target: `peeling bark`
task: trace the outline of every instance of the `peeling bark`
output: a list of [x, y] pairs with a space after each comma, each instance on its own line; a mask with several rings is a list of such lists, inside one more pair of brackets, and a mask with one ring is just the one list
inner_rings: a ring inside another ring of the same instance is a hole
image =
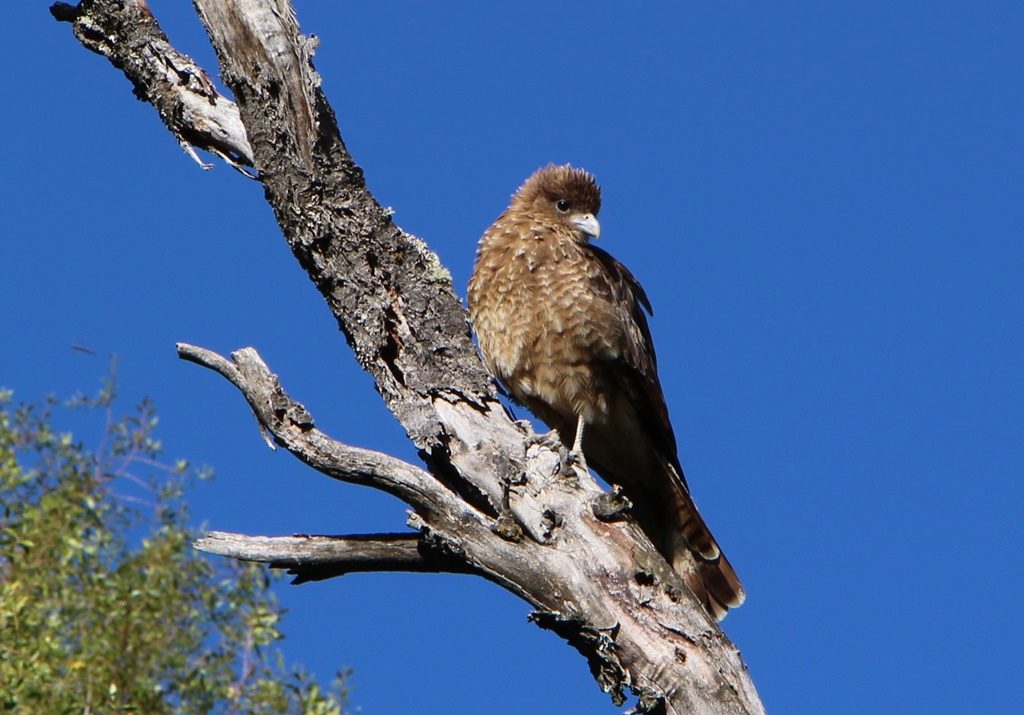
[[[359, 571], [395, 570], [475, 573], [513, 591], [537, 609], [531, 620], [563, 637], [587, 658], [598, 684], [620, 705], [630, 690], [639, 696], [641, 712], [759, 713], [764, 711], [737, 650], [628, 516], [629, 503], [605, 494], [586, 472], [572, 465], [558, 441], [531, 435], [506, 414], [472, 344], [467, 319], [444, 267], [422, 241], [398, 228], [366, 187], [362, 171], [349, 156], [311, 60], [316, 42], [301, 35], [288, 0], [195, 0], [195, 4], [217, 53], [223, 77], [238, 105], [218, 96], [204, 72], [172, 48], [142, 0], [85, 0], [76, 7], [58, 3], [51, 10], [57, 19], [71, 22], [82, 45], [109, 58], [133, 83], [137, 97], [154, 105], [179, 141], [219, 153], [235, 163], [254, 166], [289, 247], [325, 299], [358, 360], [422, 456], [426, 469], [381, 453], [351, 447], [325, 435], [302, 405], [290, 398], [254, 349], [239, 350], [229, 360], [201, 348], [179, 344], [179, 356], [219, 372], [241, 392], [271, 440], [327, 476], [394, 493], [412, 508], [408, 533], [354, 536], [250, 537], [213, 532], [196, 545], [206, 551], [290, 569], [299, 582]], [[239, 116], [242, 130], [226, 118], [211, 135], [209, 115], [186, 110], [196, 95], [219, 117]]]

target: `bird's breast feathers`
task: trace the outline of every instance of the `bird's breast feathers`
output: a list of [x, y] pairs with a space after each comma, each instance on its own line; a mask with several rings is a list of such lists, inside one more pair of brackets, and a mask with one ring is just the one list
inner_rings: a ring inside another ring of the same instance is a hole
[[578, 246], [554, 241], [538, 241], [531, 237], [508, 240], [508, 234], [502, 231], [497, 245], [483, 246], [470, 290], [471, 315], [487, 365], [518, 401], [528, 403], [541, 399], [561, 414], [586, 414], [596, 420], [608, 409], [598, 382], [601, 363], [619, 358], [624, 330], [611, 304], [591, 286], [602, 266]]

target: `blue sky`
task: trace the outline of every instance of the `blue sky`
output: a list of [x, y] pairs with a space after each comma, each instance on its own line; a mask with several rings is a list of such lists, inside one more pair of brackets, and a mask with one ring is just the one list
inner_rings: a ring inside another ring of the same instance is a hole
[[[745, 582], [749, 601], [723, 624], [742, 651], [770, 712], [1022, 712], [1020, 667], [1024, 440], [1023, 45], [1024, 5], [1017, 3], [513, 3], [323, 3], [297, 2], [302, 29], [322, 37], [316, 60], [348, 146], [380, 201], [438, 252], [464, 295], [477, 239], [527, 174], [547, 162], [571, 162], [595, 172], [604, 189], [601, 244], [633, 269], [651, 297], [661, 373], [689, 480], [711, 526]], [[175, 359], [174, 343], [183, 340], [223, 351], [254, 345], [328, 434], [416, 460], [402, 433], [356, 364], [315, 289], [292, 258], [257, 185], [223, 166], [201, 172], [105, 60], [85, 52], [39, 1], [4, 4], [7, 111], [2, 112], [0, 295], [6, 349], [0, 352], [0, 382], [26, 400], [95, 387], [111, 352], [119, 355], [124, 408], [147, 395], [157, 401], [167, 453], [211, 464], [219, 476], [191, 494], [195, 523], [250, 533], [387, 531], [403, 527], [404, 506], [387, 496], [331, 481], [266, 448], [243, 401], [221, 377]], [[525, 621], [529, 607], [489, 583], [458, 576], [359, 575], [278, 591], [287, 607], [285, 651], [323, 677], [351, 666], [352, 703], [366, 713], [616, 712], [573, 650]], [[213, 70], [213, 55], [187, 3], [149, 0], [174, 43]], [[71, 350], [74, 342], [93, 347], [95, 357]]]

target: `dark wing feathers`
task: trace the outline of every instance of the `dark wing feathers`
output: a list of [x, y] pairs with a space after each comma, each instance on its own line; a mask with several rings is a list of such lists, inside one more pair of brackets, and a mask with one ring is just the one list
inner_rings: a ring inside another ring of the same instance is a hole
[[[618, 384], [628, 391], [630, 401], [645, 431], [664, 460], [665, 470], [660, 476], [670, 491], [654, 495], [654, 505], [645, 497], [636, 503], [634, 514], [644, 529], [688, 583], [716, 620], [723, 618], [730, 608], [740, 606], [746, 598], [741, 583], [700, 514], [691, 496], [678, 460], [676, 443], [656, 369], [655, 352], [644, 310], [652, 314], [649, 300], [636, 278], [618, 261], [601, 249], [588, 244], [587, 248], [602, 268], [593, 278], [593, 287], [613, 305], [625, 337], [621, 359], [614, 362]], [[677, 528], [686, 543], [682, 553], [674, 545], [672, 534]], [[684, 563], [694, 563], [697, 571], [689, 573], [679, 560], [681, 553], [693, 554], [684, 559]], [[674, 513], [667, 524], [660, 509], [666, 507]]]
[[588, 243], [587, 248], [604, 269], [594, 281], [594, 288], [611, 302], [619, 313], [619, 321], [625, 328], [625, 343], [620, 367], [623, 384], [627, 385], [640, 418], [665, 457], [670, 461], [685, 486], [685, 478], [678, 460], [676, 441], [657, 371], [657, 359], [645, 311], [652, 316], [653, 312], [648, 296], [635, 276], [620, 262], [604, 250]]
[[656, 366], [656, 357], [648, 323], [644, 310], [653, 317], [653, 310], [648, 297], [641, 284], [625, 266], [607, 252], [589, 243], [586, 248], [598, 261], [604, 269], [606, 283], [594, 286], [622, 310], [624, 324], [632, 323], [639, 333], [638, 345], [633, 357], [636, 361], [636, 367], [644, 372], [652, 371]]

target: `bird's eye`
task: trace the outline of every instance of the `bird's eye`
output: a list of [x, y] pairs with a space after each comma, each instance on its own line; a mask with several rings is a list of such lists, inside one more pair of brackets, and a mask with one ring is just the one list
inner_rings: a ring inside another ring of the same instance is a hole
[[571, 205], [569, 200], [565, 199], [560, 199], [555, 202], [556, 209], [562, 213], [567, 213]]

